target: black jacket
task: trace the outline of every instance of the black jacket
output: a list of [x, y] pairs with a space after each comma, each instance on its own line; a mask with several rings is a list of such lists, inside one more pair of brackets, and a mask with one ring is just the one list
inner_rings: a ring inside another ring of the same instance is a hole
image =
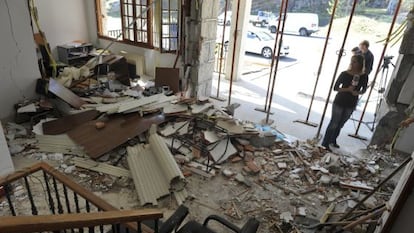
[[[334, 100], [334, 104], [336, 104], [342, 107], [351, 108], [355, 108], [357, 104], [358, 100], [358, 96], [354, 96], [351, 92], [338, 92]], [[339, 76], [334, 86], [334, 90], [337, 91], [341, 88], [346, 88], [352, 85], [352, 81], [355, 77], [346, 71], [343, 71]], [[355, 87], [354, 90], [359, 92], [359, 94], [364, 94], [367, 88], [368, 78], [368, 74], [364, 74], [359, 77], [359, 79], [358, 83]]]

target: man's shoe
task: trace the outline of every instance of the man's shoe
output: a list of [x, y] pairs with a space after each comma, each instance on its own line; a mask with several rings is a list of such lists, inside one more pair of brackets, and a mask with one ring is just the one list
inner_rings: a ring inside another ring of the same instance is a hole
[[329, 146], [330, 145], [322, 145], [325, 149], [326, 150], [330, 152], [332, 152], [332, 151]]
[[331, 145], [336, 148], [340, 148], [340, 146], [336, 143], [332, 143]]

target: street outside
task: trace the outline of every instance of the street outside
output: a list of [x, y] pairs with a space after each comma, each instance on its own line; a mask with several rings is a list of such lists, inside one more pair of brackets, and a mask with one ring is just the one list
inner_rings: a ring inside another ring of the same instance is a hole
[[[290, 54], [279, 59], [271, 111], [275, 113], [268, 118], [275, 121], [275, 125], [280, 131], [303, 140], [315, 138], [318, 129], [299, 123], [293, 123], [294, 120], [305, 120], [307, 115], [325, 42], [326, 33], [319, 32], [309, 37], [283, 34], [283, 42], [290, 47]], [[231, 103], [237, 102], [242, 104], [236, 111], [235, 117], [244, 120], [249, 120], [256, 122], [266, 118], [266, 114], [259, 111], [254, 111], [255, 108], [261, 108], [265, 106], [266, 93], [268, 84], [271, 60], [264, 58], [259, 54], [245, 53], [241, 76], [233, 84], [231, 99]], [[309, 122], [320, 124], [321, 119], [332, 80], [336, 80], [337, 76], [348, 67], [351, 56], [350, 50], [366, 38], [371, 42], [370, 49], [375, 57], [373, 70], [369, 77], [371, 82], [374, 78], [378, 66], [379, 58], [383, 49], [383, 43], [376, 43], [380, 38], [372, 39], [372, 35], [365, 35], [356, 34], [351, 31], [344, 46], [344, 55], [341, 59], [336, 76], [334, 77], [335, 68], [338, 60], [337, 52], [342, 46], [344, 33], [331, 33], [324, 60], [311, 112], [309, 118]], [[372, 134], [372, 123], [379, 98], [378, 87], [381, 78], [385, 79], [381, 69], [377, 76], [376, 85], [372, 92], [365, 116], [358, 132], [359, 136], [370, 138]], [[367, 146], [368, 141], [362, 141], [346, 136], [355, 133], [358, 121], [349, 120], [344, 128], [339, 139], [349, 153]], [[227, 100], [222, 105], [227, 105], [229, 90], [229, 81], [221, 75], [221, 81], [219, 97]], [[352, 118], [359, 120], [368, 96], [369, 88], [363, 96]], [[328, 105], [325, 118], [320, 133], [323, 134], [329, 120], [332, 105]], [[395, 63], [398, 55], [398, 46], [388, 47], [386, 54], [395, 56], [392, 62]], [[218, 74], [216, 73], [213, 82], [212, 96], [217, 96], [217, 82]], [[389, 81], [394, 67], [390, 66], [387, 82]], [[332, 91], [330, 99], [333, 100], [336, 92]], [[268, 30], [257, 26], [256, 30]], [[218, 26], [218, 31], [222, 31], [222, 27]]]

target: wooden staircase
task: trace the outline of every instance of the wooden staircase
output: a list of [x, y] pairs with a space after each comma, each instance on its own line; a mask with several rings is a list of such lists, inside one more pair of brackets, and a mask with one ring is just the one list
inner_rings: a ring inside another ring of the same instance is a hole
[[[0, 187], [3, 186], [9, 209], [9, 216], [4, 216], [0, 217], [0, 233], [18, 233], [41, 232], [109, 232], [142, 232], [149, 233], [158, 232], [158, 221], [164, 215], [159, 210], [155, 209], [125, 210], [119, 210], [91, 192], [78, 184], [46, 163], [42, 162], [0, 179]], [[16, 203], [21, 200], [17, 198], [13, 188], [19, 183], [25, 188], [18, 191], [20, 195], [25, 191], [26, 199], [30, 208], [31, 215], [27, 215], [27, 211], [20, 214], [16, 208]], [[40, 182], [44, 192], [40, 192], [33, 189], [33, 181]], [[154, 221], [154, 230], [146, 226], [142, 221]], [[46, 204], [40, 205], [40, 201], [46, 202]]]

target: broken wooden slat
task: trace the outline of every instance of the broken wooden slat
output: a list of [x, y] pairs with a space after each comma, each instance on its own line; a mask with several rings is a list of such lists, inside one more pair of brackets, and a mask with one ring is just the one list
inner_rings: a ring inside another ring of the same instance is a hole
[[126, 169], [114, 166], [104, 163], [93, 161], [89, 159], [85, 158], [79, 158], [76, 157], [72, 158], [72, 162], [73, 161], [75, 166], [93, 171], [94, 171], [111, 175], [118, 177], [131, 177], [130, 171]]
[[83, 112], [66, 116], [63, 117], [58, 119], [46, 122], [42, 124], [44, 134], [49, 135], [55, 135], [64, 133], [84, 123], [94, 119], [100, 114], [99, 111], [93, 110], [90, 110]]
[[97, 129], [95, 125], [96, 121], [91, 121], [81, 125], [71, 130], [67, 133], [72, 140], [83, 147], [85, 151], [91, 158], [96, 159], [132, 138], [148, 130], [152, 124], [161, 124], [164, 120], [164, 115], [155, 115], [143, 118], [136, 114], [130, 114], [128, 115], [119, 115], [111, 117], [105, 124], [105, 128]]
[[73, 107], [79, 109], [82, 105], [86, 103], [86, 102], [82, 100], [82, 99], [67, 88], [62, 85], [57, 81], [55, 79], [51, 78], [49, 81], [49, 85], [48, 90], [69, 104]]

